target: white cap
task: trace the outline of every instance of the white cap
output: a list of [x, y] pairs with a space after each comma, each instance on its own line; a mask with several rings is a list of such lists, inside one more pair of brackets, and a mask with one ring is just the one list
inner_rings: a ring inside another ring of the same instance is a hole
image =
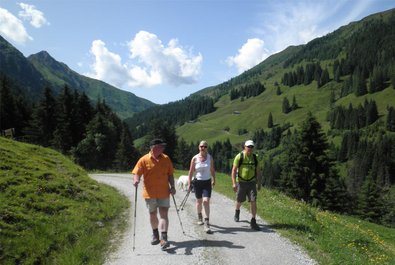
[[245, 142], [245, 146], [254, 146], [254, 142], [252, 140], [248, 140]]

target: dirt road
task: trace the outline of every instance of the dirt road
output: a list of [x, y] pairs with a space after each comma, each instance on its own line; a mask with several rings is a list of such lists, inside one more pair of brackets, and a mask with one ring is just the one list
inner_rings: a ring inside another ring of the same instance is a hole
[[[264, 221], [257, 217], [257, 223], [261, 226], [261, 231], [250, 230], [249, 222], [250, 216], [246, 209], [242, 209], [240, 215], [240, 222], [236, 223], [233, 219], [234, 211], [234, 202], [214, 191], [211, 200], [211, 212], [210, 221], [213, 234], [206, 234], [203, 230], [203, 226], [197, 225], [197, 219], [194, 205], [195, 201], [194, 194], [191, 193], [183, 210], [179, 210], [182, 226], [179, 220], [172, 199], [169, 214], [169, 226], [168, 237], [171, 245], [166, 251], [162, 251], [158, 245], [154, 246], [150, 244], [152, 231], [149, 224], [148, 213], [141, 195], [141, 184], [138, 190], [135, 247], [133, 252], [133, 238], [134, 210], [130, 210], [129, 217], [130, 221], [126, 233], [116, 240], [117, 247], [115, 251], [109, 255], [105, 264], [117, 265], [144, 264], [176, 265], [181, 264], [215, 264], [228, 265], [252, 264], [311, 265], [316, 263], [312, 260], [299, 248], [277, 234], [266, 226]], [[91, 177], [98, 181], [115, 187], [127, 196], [134, 207], [134, 193], [135, 189], [132, 183], [131, 174], [92, 174]], [[187, 193], [178, 189], [175, 198], [178, 206]]]

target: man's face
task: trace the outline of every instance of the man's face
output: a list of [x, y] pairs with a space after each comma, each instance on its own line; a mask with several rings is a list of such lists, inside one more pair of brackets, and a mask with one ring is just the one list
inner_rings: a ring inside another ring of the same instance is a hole
[[164, 149], [165, 149], [165, 145], [159, 144], [158, 145], [154, 145], [152, 148], [152, 152], [153, 152], [155, 156], [157, 156], [163, 153]]
[[245, 150], [247, 154], [251, 154], [253, 152], [254, 146], [250, 145], [249, 146], [245, 146]]

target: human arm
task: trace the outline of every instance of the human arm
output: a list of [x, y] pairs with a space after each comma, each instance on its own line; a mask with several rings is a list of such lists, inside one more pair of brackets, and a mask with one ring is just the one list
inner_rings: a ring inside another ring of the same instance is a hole
[[236, 175], [237, 171], [237, 167], [234, 165], [233, 165], [231, 173], [232, 183], [232, 187], [235, 192], [237, 191]]
[[133, 185], [136, 187], [138, 187], [138, 185], [140, 182], [140, 178], [142, 177], [136, 174], [133, 174], [132, 172], [133, 180]]
[[210, 168], [211, 178], [211, 182], [213, 188], [215, 185], [216, 179], [215, 174], [214, 161], [212, 157], [211, 156]]
[[175, 186], [174, 177], [175, 176], [171, 175], [168, 177], [168, 181], [170, 185], [170, 193], [174, 195], [176, 192]]
[[192, 188], [192, 177], [194, 173], [195, 167], [195, 162], [194, 158], [192, 158], [190, 163], [190, 167], [188, 175], [188, 190], [191, 190]]

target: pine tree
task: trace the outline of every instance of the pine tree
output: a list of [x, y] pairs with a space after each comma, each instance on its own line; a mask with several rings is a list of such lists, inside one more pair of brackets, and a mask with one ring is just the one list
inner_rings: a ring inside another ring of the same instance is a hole
[[365, 219], [372, 222], [378, 222], [383, 213], [383, 203], [381, 199], [381, 190], [374, 182], [371, 176], [368, 176], [365, 181], [358, 196], [358, 204], [357, 211], [360, 216]]
[[395, 111], [394, 107], [389, 107], [388, 110], [386, 125], [387, 130], [393, 132], [395, 132]]
[[292, 105], [291, 106], [291, 110], [295, 110], [298, 109], [299, 106], [298, 105], [296, 101], [296, 98], [294, 94], [293, 96]]
[[56, 106], [56, 101], [52, 94], [52, 90], [48, 87], [44, 87], [44, 95], [42, 99], [34, 110], [33, 115], [32, 126], [38, 133], [38, 143], [44, 146], [49, 146], [53, 139], [55, 129], [57, 125]]
[[[301, 126], [301, 130], [289, 148], [286, 154], [287, 159], [281, 175], [281, 182], [285, 191], [299, 199], [302, 199], [315, 205], [320, 206], [326, 209], [330, 209], [335, 205], [341, 204], [333, 199], [345, 196], [339, 196], [339, 190], [341, 190], [341, 194], [345, 194], [344, 185], [341, 184], [339, 177], [333, 166], [333, 161], [328, 154], [329, 147], [325, 136], [322, 131], [321, 126], [316, 120], [311, 113], [307, 113], [307, 117]], [[331, 184], [326, 184], [331, 180]]]
[[117, 151], [115, 155], [114, 164], [114, 168], [119, 171], [127, 171], [132, 169], [132, 168], [136, 163], [139, 157], [137, 151], [134, 146], [132, 137], [126, 124], [124, 122], [122, 125], [122, 129], [120, 141], [118, 145]]
[[6, 77], [2, 77], [0, 85], [0, 129], [3, 130], [11, 128], [15, 128], [17, 124], [16, 122], [17, 116], [16, 111], [17, 113], [16, 107], [15, 98], [11, 93], [10, 83], [8, 79]]
[[268, 128], [272, 128], [273, 126], [273, 119], [272, 114], [270, 111], [268, 118]]
[[290, 112], [291, 110], [288, 99], [286, 98], [288, 97], [284, 97], [282, 105], [282, 112], [286, 114]]
[[57, 99], [57, 116], [56, 127], [54, 132], [53, 139], [52, 143], [55, 148], [63, 153], [65, 153], [69, 151], [73, 145], [73, 141], [71, 133], [72, 120], [73, 100], [70, 89], [66, 84], [62, 91]]

